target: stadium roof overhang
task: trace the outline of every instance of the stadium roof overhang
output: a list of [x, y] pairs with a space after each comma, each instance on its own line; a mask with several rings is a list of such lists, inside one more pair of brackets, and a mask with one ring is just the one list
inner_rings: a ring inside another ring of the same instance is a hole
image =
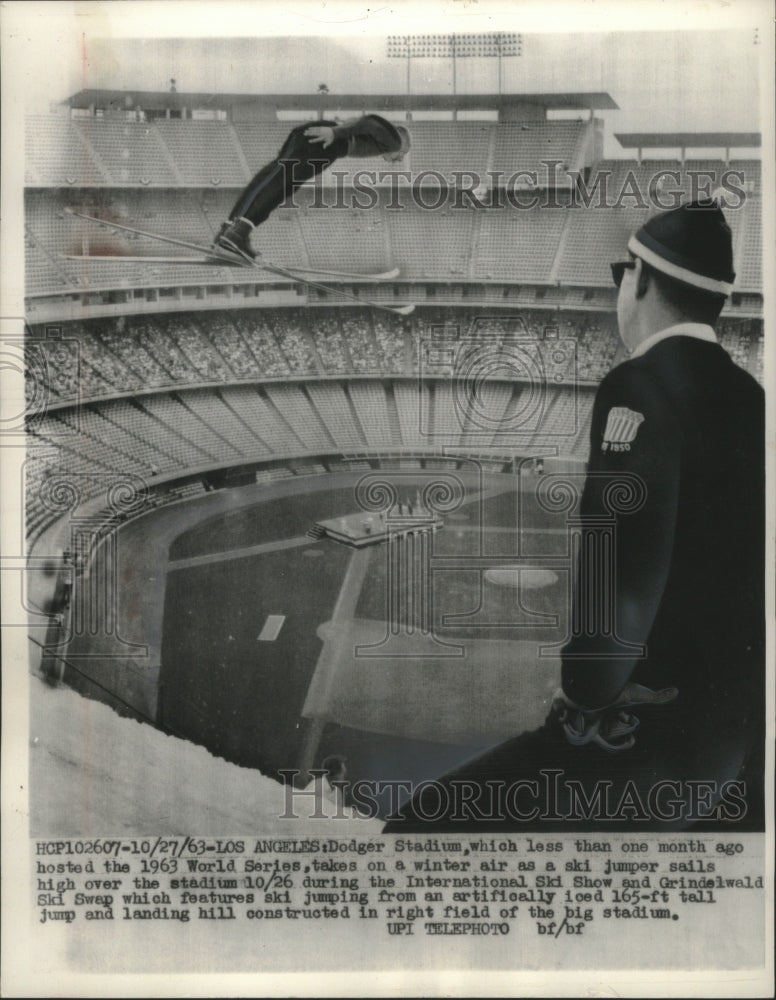
[[548, 109], [589, 110], [617, 110], [618, 106], [607, 92], [504, 94], [359, 94], [313, 93], [299, 94], [193, 93], [96, 89], [84, 89], [62, 102], [72, 108], [112, 107], [117, 110], [135, 107], [178, 110], [184, 107], [222, 109], [248, 105], [287, 110], [305, 110], [324, 105], [330, 108], [361, 108], [379, 111], [396, 111], [430, 109], [444, 111], [512, 108], [515, 104], [527, 104]]
[[759, 148], [761, 144], [761, 134], [757, 132], [721, 132], [671, 132], [615, 133], [615, 137], [624, 149], [639, 149], [639, 159], [641, 149], [646, 148], [723, 148]]

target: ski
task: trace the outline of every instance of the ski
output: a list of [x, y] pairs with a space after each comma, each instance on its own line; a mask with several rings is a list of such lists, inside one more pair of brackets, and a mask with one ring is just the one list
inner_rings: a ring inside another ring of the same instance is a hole
[[294, 272], [301, 274], [309, 274], [321, 276], [339, 277], [352, 280], [385, 281], [397, 278], [400, 274], [400, 268], [395, 268], [382, 272], [373, 272], [369, 273], [297, 267], [295, 265]]
[[303, 275], [275, 264], [264, 263], [260, 265], [265, 271], [282, 276], [294, 281], [330, 294], [333, 293], [364, 306], [382, 309], [400, 315], [408, 315], [414, 312], [415, 306], [411, 304], [404, 306], [390, 306], [370, 300], [338, 288], [334, 288], [312, 280]]
[[[213, 260], [223, 261], [228, 264], [240, 266], [260, 266], [259, 263], [213, 247], [206, 247], [196, 243], [140, 229], [115, 222], [96, 218], [72, 209], [65, 209], [66, 213], [104, 227], [110, 229], [123, 231], [136, 236], [142, 236], [198, 252]], [[104, 255], [99, 259], [111, 259], [111, 255]]]
[[118, 255], [86, 254], [84, 255], [61, 255], [63, 259], [81, 261], [163, 264], [185, 264], [197, 266], [222, 267], [232, 267], [243, 268], [247, 266], [241, 261], [235, 260], [228, 261], [224, 259], [202, 258], [187, 256], [162, 256], [142, 255], [136, 256]]
[[[195, 265], [241, 267], [258, 266], [252, 261], [249, 265], [247, 260], [225, 259], [202, 258], [187, 256], [128, 255], [114, 254], [67, 254], [60, 255], [63, 259], [85, 261], [148, 263], [161, 264], [190, 264]], [[351, 280], [382, 281], [394, 279], [399, 276], [400, 270], [396, 268], [388, 271], [368, 273], [293, 267], [294, 273], [345, 278]]]
[[[96, 218], [72, 209], [65, 209], [67, 213], [94, 224], [110, 229], [122, 231], [198, 252], [211, 261], [211, 266], [219, 266], [222, 262], [230, 266], [251, 267], [284, 277], [295, 282], [352, 300], [362, 305], [385, 310], [400, 315], [410, 315], [414, 310], [414, 304], [403, 306], [390, 306], [358, 296], [341, 289], [322, 284], [304, 276], [304, 273], [318, 273], [309, 269], [302, 271], [267, 262], [261, 259], [253, 260], [247, 256], [243, 258], [214, 247], [206, 247], [196, 243], [128, 226], [115, 222]], [[93, 255], [91, 259], [106, 260], [120, 260], [123, 258], [110, 255]], [[358, 275], [361, 279], [370, 280], [369, 275]]]

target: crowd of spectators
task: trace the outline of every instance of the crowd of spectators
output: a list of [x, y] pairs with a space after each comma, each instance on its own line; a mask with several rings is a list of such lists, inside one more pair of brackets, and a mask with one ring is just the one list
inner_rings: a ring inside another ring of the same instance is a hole
[[[535, 342], [553, 381], [598, 382], [612, 366], [618, 346], [615, 317], [607, 313], [528, 309], [489, 319], [473, 310], [418, 310], [411, 319], [360, 308], [321, 308], [314, 312], [301, 309], [226, 311], [111, 318], [63, 324], [57, 338], [47, 337], [45, 329], [37, 330], [26, 346], [26, 387], [28, 403], [41, 395], [60, 403], [176, 386], [346, 374], [415, 375], [435, 346], [433, 376], [456, 374], [456, 344], [483, 340], [494, 356], [509, 353], [508, 345]], [[762, 380], [762, 320], [726, 318], [719, 323], [720, 340], [736, 362]], [[510, 377], [504, 370], [496, 377]]]
[[368, 314], [359, 314], [346, 313], [342, 316], [341, 323], [342, 335], [348, 347], [353, 371], [359, 373], [379, 373], [384, 370], [381, 364], [378, 348]]
[[281, 316], [276, 324], [274, 316], [272, 322], [275, 328], [275, 338], [286, 358], [291, 372], [295, 374], [313, 374], [317, 371], [313, 348], [306, 330], [306, 326], [297, 312], [294, 311], [287, 316]]
[[350, 353], [345, 343], [338, 315], [333, 315], [326, 311], [319, 317], [311, 328], [316, 349], [324, 371], [345, 371], [352, 370], [353, 366]]
[[218, 345], [222, 358], [227, 359], [233, 375], [239, 379], [247, 379], [254, 378], [257, 367], [257, 359], [250, 349], [245, 339], [229, 316], [222, 312], [216, 311], [202, 316], [201, 323], [213, 343]]
[[752, 321], [737, 321], [727, 318], [719, 321], [717, 325], [717, 331], [720, 342], [738, 366], [751, 370], [750, 363], [752, 348], [755, 348], [755, 372], [762, 381], [762, 352], [759, 357], [759, 367], [757, 360], [757, 345], [762, 343], [762, 329], [757, 337], [757, 326], [762, 325]]
[[[330, 375], [374, 375], [378, 380], [352, 385], [353, 400], [368, 441], [372, 439], [371, 415], [390, 423], [388, 403], [391, 394], [379, 380], [399, 376], [392, 395], [409, 387], [406, 377], [417, 375], [425, 343], [436, 348], [437, 365], [423, 373], [445, 381], [456, 373], [456, 344], [482, 340], [490, 358], [508, 357], [511, 345], [533, 342], [557, 391], [548, 419], [556, 430], [577, 411], [580, 447], [586, 429], [571, 385], [598, 382], [612, 365], [618, 346], [615, 318], [611, 314], [528, 309], [487, 319], [473, 310], [420, 310], [410, 319], [360, 308], [316, 310], [225, 311], [114, 318], [62, 324], [54, 336], [37, 329], [24, 345], [31, 453], [26, 468], [29, 531], [33, 531], [55, 516], [64, 495], [56, 484], [63, 478], [77, 483], [79, 492], [102, 488], [94, 471], [127, 470], [148, 477], [179, 472], [208, 460], [257, 459], [267, 455], [266, 446], [252, 454], [254, 439], [248, 431], [243, 440], [219, 420], [237, 420], [219, 394], [227, 383], [244, 383], [237, 391], [265, 393], [260, 383]], [[725, 318], [717, 325], [721, 343], [737, 363], [762, 378], [763, 352], [762, 320]], [[387, 445], [411, 446], [395, 419]], [[214, 433], [204, 438], [188, 414], [191, 408]], [[323, 438], [324, 418], [310, 395], [308, 420], [319, 419]], [[489, 377], [510, 380], [508, 368], [495, 366]], [[212, 398], [184, 390], [212, 385]], [[78, 413], [71, 404], [87, 401], [97, 404]], [[270, 446], [274, 455], [285, 453], [282, 439]], [[238, 451], [221, 454], [222, 444], [232, 442]], [[334, 441], [346, 440], [335, 427]], [[168, 394], [172, 386], [183, 396]]]
[[579, 380], [598, 382], [602, 379], [612, 366], [619, 341], [615, 318], [611, 316], [599, 316], [592, 315], [585, 324], [571, 324], [572, 330], [569, 335], [577, 340], [577, 351], [576, 356], [577, 372]]
[[[153, 322], [149, 321], [140, 324], [139, 329], [140, 342], [147, 352], [155, 356], [171, 381], [183, 381], [196, 379], [198, 374], [190, 359], [184, 355], [175, 339], [176, 332], [187, 323], [185, 318], [182, 322], [178, 317], [160, 315], [155, 317]], [[151, 373], [147, 371], [146, 375], [150, 377]]]
[[234, 379], [236, 373], [226, 361], [218, 349], [222, 344], [215, 331], [204, 332], [195, 320], [189, 317], [186, 322], [171, 328], [171, 339], [177, 346], [184, 357], [188, 360], [200, 379], [206, 382], [211, 382]]
[[132, 324], [131, 332], [126, 328], [131, 325], [126, 321], [119, 320], [117, 323], [101, 325], [98, 335], [104, 346], [124, 364], [128, 371], [141, 378], [141, 383], [162, 385], [170, 381], [171, 375], [144, 346], [146, 323]]
[[289, 374], [291, 370], [287, 360], [276, 341], [274, 332], [262, 313], [236, 314], [227, 318], [231, 321], [254, 359], [253, 378], [258, 370], [268, 378], [277, 377]]

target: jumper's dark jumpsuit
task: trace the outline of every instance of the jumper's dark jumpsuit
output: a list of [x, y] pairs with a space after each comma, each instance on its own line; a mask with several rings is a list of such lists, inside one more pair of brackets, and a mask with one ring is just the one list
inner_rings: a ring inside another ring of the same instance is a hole
[[[378, 115], [369, 114], [340, 124], [327, 120], [307, 122], [292, 129], [277, 157], [260, 170], [240, 195], [229, 215], [229, 219], [245, 218], [255, 225], [260, 225], [296, 188], [319, 174], [338, 159], [348, 156], [369, 157], [399, 153], [402, 146], [402, 136], [392, 124]], [[334, 140], [326, 149], [321, 142], [313, 142], [304, 135], [309, 128], [327, 126], [334, 130]]]

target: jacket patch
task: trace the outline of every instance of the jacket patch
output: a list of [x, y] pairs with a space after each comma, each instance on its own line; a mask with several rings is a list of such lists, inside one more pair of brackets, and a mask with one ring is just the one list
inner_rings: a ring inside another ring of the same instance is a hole
[[640, 425], [645, 419], [642, 414], [624, 407], [614, 407], [609, 412], [601, 446], [601, 451], [629, 451], [631, 444], [635, 439]]

